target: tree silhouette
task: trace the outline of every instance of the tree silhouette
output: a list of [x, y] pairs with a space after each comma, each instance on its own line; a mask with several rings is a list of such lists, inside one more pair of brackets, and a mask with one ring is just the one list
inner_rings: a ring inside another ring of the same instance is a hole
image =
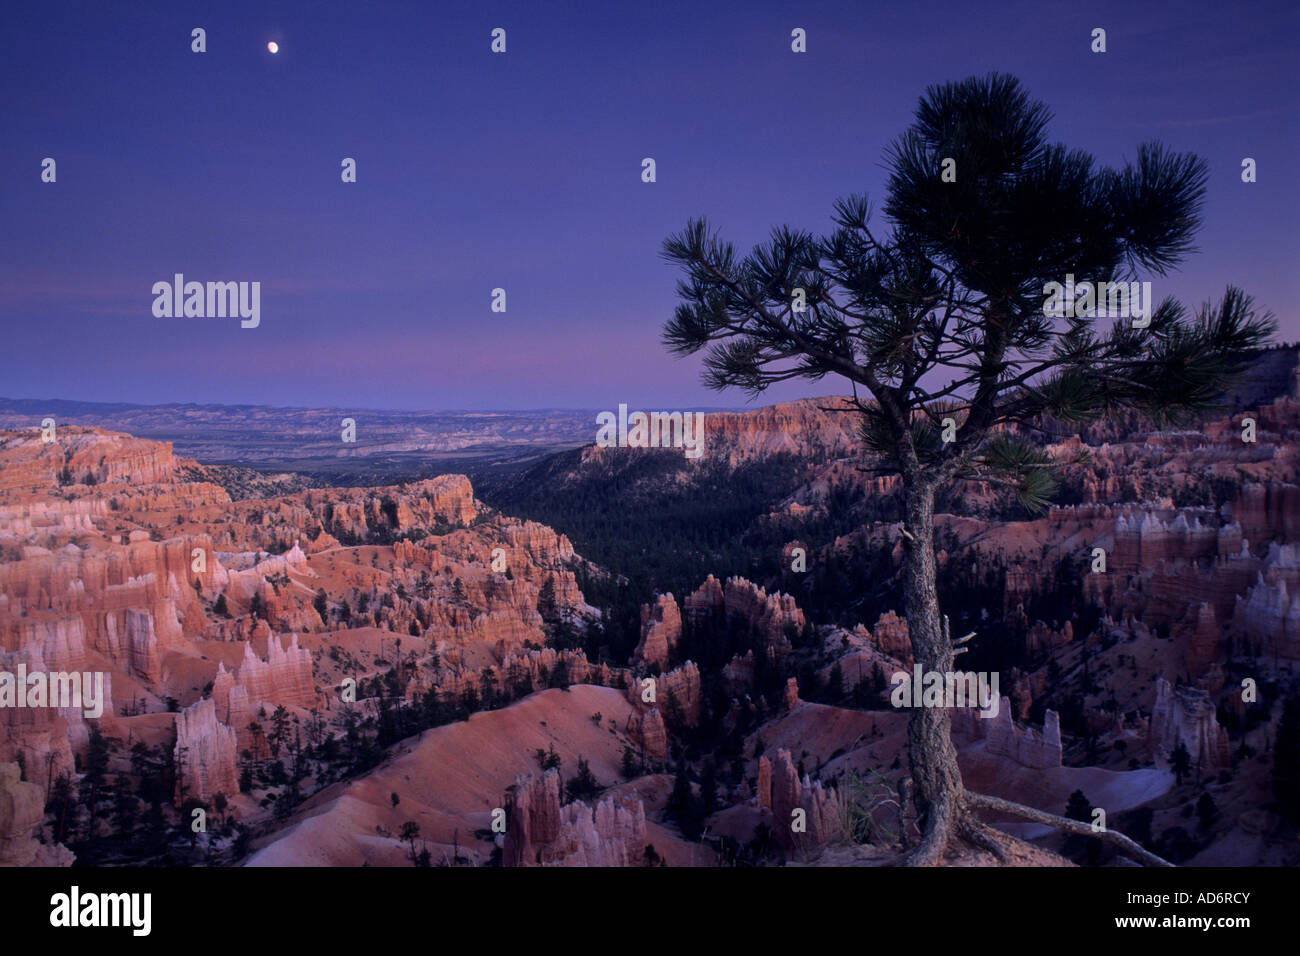
[[554, 577], [549, 575], [539, 589], [537, 609], [544, 622], [551, 624], [557, 623], [560, 616], [555, 591]]
[[1218, 815], [1218, 808], [1211, 794], [1206, 792], [1201, 794], [1196, 804], [1195, 811], [1198, 817], [1201, 830], [1208, 832]]
[[639, 769], [635, 754], [628, 745], [624, 745], [621, 757], [620, 768], [620, 773], [623, 778], [630, 781], [639, 775]]
[[413, 821], [406, 821], [401, 825], [399, 833], [400, 839], [408, 844], [408, 852], [413, 864], [418, 864], [419, 857], [415, 847], [415, 841], [420, 832], [420, 827], [418, 823]]
[[[1082, 790], [1076, 789], [1069, 797], [1065, 810], [1065, 817], [1070, 820], [1091, 825], [1094, 808]], [[1095, 839], [1087, 839], [1074, 835], [1067, 837], [1062, 850], [1067, 855], [1076, 857], [1081, 849], [1086, 852], [1088, 865], [1096, 865], [1100, 858], [1101, 844]]]
[[[1044, 508], [1054, 488], [1053, 460], [1033, 436], [1133, 408], [1157, 421], [1180, 420], [1208, 408], [1274, 329], [1271, 315], [1257, 316], [1250, 297], [1230, 286], [1218, 306], [1206, 304], [1194, 318], [1169, 297], [1150, 309], [1142, 327], [1123, 319], [1100, 331], [1094, 315], [1054, 314], [1045, 301], [1051, 283], [1129, 281], [1144, 271], [1163, 276], [1191, 252], [1208, 174], [1203, 160], [1148, 143], [1120, 170], [1099, 167], [1087, 152], [1049, 143], [1043, 133], [1052, 115], [1010, 76], [993, 74], [930, 87], [918, 102], [914, 121], [887, 153], [886, 234], [872, 231], [868, 198], [856, 194], [835, 203], [834, 231], [822, 238], [781, 226], [743, 259], [701, 219], [664, 241], [663, 257], [685, 273], [676, 287], [681, 300], [662, 335], [667, 348], [682, 355], [704, 352], [704, 383], [715, 389], [739, 388], [755, 396], [777, 382], [839, 375], [849, 383], [863, 438], [877, 459], [875, 472], [897, 475], [903, 509], [904, 594], [915, 660], [927, 671], [950, 673], [959, 648], [945, 634], [937, 591], [933, 518], [936, 493], [961, 480], [1007, 486], [1031, 511]], [[1001, 853], [972, 810], [992, 799], [964, 790], [945, 708], [919, 708], [909, 715], [909, 746], [915, 799], [925, 833], [909, 862], [933, 866], [955, 838]]]
[[1300, 822], [1300, 696], [1292, 696], [1285, 702], [1282, 715], [1276, 731], [1272, 777], [1273, 789], [1281, 811], [1285, 817], [1293, 822]]
[[594, 800], [601, 792], [603, 788], [590, 769], [588, 762], [581, 755], [578, 759], [576, 775], [565, 784], [565, 791], [567, 798], [571, 801], [581, 800], [586, 801]]

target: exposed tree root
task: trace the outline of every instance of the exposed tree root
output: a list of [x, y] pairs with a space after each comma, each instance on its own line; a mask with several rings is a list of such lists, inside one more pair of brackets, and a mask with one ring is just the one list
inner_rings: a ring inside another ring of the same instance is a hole
[[966, 807], [992, 810], [1015, 816], [1078, 835], [1096, 838], [1113, 844], [1121, 850], [1124, 855], [1149, 866], [1173, 867], [1173, 865], [1122, 834], [1112, 830], [1094, 831], [1090, 824], [1047, 813], [1027, 806], [987, 795], [965, 790], [964, 797]]
[[994, 839], [990, 832], [991, 828], [977, 819], [973, 816], [968, 816], [963, 819], [961, 830], [961, 837], [970, 844], [993, 854], [1000, 863], [1005, 863], [1007, 859], [1006, 853], [1001, 843]]
[[[945, 801], [931, 808], [918, 823], [923, 825], [923, 835], [921, 843], [907, 858], [904, 865], [917, 867], [942, 865], [944, 853], [952, 843], [962, 841], [992, 854], [1001, 863], [1006, 861], [1006, 854], [1002, 845], [990, 835], [990, 828], [959, 804]], [[932, 818], [935, 825], [929, 825]]]
[[1046, 825], [1069, 833], [1098, 839], [1113, 844], [1125, 856], [1148, 866], [1173, 867], [1170, 863], [1124, 835], [1112, 830], [1094, 831], [1090, 824], [1055, 815], [1004, 799], [963, 790], [961, 802], [943, 801], [930, 807], [924, 818], [924, 832], [920, 843], [905, 860], [904, 866], [936, 866], [942, 864], [944, 854], [951, 843], [960, 841], [990, 853], [1001, 863], [1007, 859], [1004, 847], [992, 834], [992, 828], [968, 812], [978, 809], [992, 810]]
[[920, 844], [911, 852], [906, 861], [905, 866], [923, 867], [941, 865], [944, 851], [955, 832], [954, 826], [958, 812], [958, 806], [945, 799], [930, 806], [925, 814], [923, 835]]

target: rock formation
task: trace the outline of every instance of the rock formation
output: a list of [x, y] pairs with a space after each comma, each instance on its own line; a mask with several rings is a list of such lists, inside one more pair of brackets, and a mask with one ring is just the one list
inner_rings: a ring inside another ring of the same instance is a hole
[[1028, 727], [1021, 729], [1014, 724], [1011, 702], [1006, 696], [1001, 698], [997, 715], [990, 718], [980, 717], [977, 709], [969, 707], [951, 708], [953, 734], [972, 740], [984, 739], [986, 753], [1004, 757], [1024, 767], [1035, 769], [1044, 769], [1061, 766], [1063, 753], [1059, 716], [1054, 710], [1046, 710], [1041, 734]]
[[1294, 541], [1300, 538], [1300, 486], [1288, 483], [1272, 482], [1268, 483], [1249, 483], [1242, 488], [1239, 497], [1231, 504], [1231, 512], [1236, 522], [1240, 524], [1242, 533], [1247, 539], [1257, 542], [1266, 542], [1275, 540]]
[[787, 629], [802, 631], [806, 624], [805, 618], [792, 596], [779, 593], [768, 595], [765, 590], [742, 577], [731, 577], [724, 587], [710, 574], [700, 587], [684, 600], [685, 617], [696, 623], [723, 616], [740, 618], [753, 633], [763, 636], [770, 647], [788, 651]]
[[665, 760], [668, 752], [668, 733], [660, 709], [656, 706], [644, 712], [634, 712], [629, 715], [625, 731], [630, 739], [646, 757], [656, 760]]
[[700, 674], [697, 666], [691, 661], [687, 661], [681, 666], [654, 678], [654, 702], [643, 700], [646, 690], [641, 680], [635, 680], [628, 685], [627, 694], [629, 702], [635, 707], [643, 709], [656, 705], [663, 709], [668, 718], [673, 717], [673, 710], [680, 711], [680, 718], [686, 726], [695, 726], [699, 722], [702, 703]]
[[892, 610], [881, 615], [869, 634], [870, 639], [881, 651], [910, 669], [914, 662], [908, 623], [906, 619], [900, 617]]
[[621, 867], [642, 865], [646, 843], [646, 821], [643, 801], [629, 794], [620, 800], [611, 797], [600, 800], [591, 809], [581, 800], [563, 807], [560, 834], [554, 845], [541, 851], [543, 864], [570, 866]]
[[0, 763], [0, 867], [53, 866], [71, 866], [74, 855], [61, 845], [47, 846], [38, 842], [33, 835], [43, 822], [45, 801], [40, 787], [21, 780], [20, 766], [15, 763]]
[[237, 740], [234, 730], [218, 721], [212, 699], [204, 699], [176, 714], [177, 737], [174, 752], [178, 768], [176, 803], [179, 807], [186, 797], [208, 802], [218, 792], [231, 796], [238, 793]]
[[1188, 635], [1184, 659], [1185, 669], [1193, 679], [1201, 676], [1213, 665], [1224, 659], [1225, 649], [1223, 633], [1217, 622], [1214, 609], [1210, 604], [1202, 602], [1196, 610], [1194, 623]]
[[559, 775], [554, 769], [540, 776], [518, 777], [506, 800], [507, 826], [503, 847], [503, 861], [506, 866], [636, 866], [642, 863], [646, 839], [646, 822], [643, 802], [629, 795], [618, 801], [607, 797], [592, 808], [580, 801], [561, 807]]
[[800, 701], [798, 683], [796, 677], [792, 677], [787, 680], [783, 693], [783, 707], [786, 712], [792, 711], [799, 705]]
[[1238, 631], [1250, 641], [1259, 645], [1261, 650], [1287, 660], [1300, 660], [1300, 588], [1293, 585], [1289, 590], [1286, 575], [1272, 573], [1267, 580], [1262, 571], [1254, 585], [1243, 598], [1238, 596], [1233, 621]]
[[682, 632], [682, 619], [673, 594], [658, 595], [653, 605], [641, 605], [641, 639], [634, 653], [635, 658], [662, 668], [667, 666], [670, 656], [680, 640]]
[[247, 691], [247, 701], [311, 709], [315, 703], [311, 654], [299, 646], [297, 634], [291, 635], [287, 649], [282, 643], [280, 635], [272, 634], [267, 639], [267, 658], [264, 662], [254, 653], [251, 643], [244, 645], [244, 656], [234, 680]]
[[238, 682], [235, 676], [225, 669], [224, 663], [219, 663], [217, 675], [214, 679], [211, 694], [217, 718], [222, 723], [236, 731], [238, 752], [249, 749], [253, 742], [249, 728], [252, 721], [252, 713], [247, 686]]
[[834, 788], [824, 788], [820, 781], [812, 781], [806, 774], [801, 781], [789, 750], [778, 749], [774, 763], [763, 757], [759, 758], [757, 803], [760, 808], [771, 807], [773, 837], [788, 850], [810, 850], [840, 839], [843, 835], [842, 806]]
[[1218, 723], [1214, 705], [1206, 692], [1198, 688], [1185, 686], [1173, 687], [1161, 677], [1156, 683], [1156, 697], [1151, 716], [1148, 749], [1151, 756], [1168, 759], [1180, 742], [1186, 746], [1191, 756], [1193, 766], [1206, 772], [1231, 766], [1230, 748], [1227, 733]]

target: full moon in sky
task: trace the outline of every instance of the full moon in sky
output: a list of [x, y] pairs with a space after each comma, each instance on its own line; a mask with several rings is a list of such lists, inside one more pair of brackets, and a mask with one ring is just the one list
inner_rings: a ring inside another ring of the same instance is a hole
[[279, 48], [277, 42], [272, 41], [267, 44], [268, 51], [273, 54], [277, 53]]

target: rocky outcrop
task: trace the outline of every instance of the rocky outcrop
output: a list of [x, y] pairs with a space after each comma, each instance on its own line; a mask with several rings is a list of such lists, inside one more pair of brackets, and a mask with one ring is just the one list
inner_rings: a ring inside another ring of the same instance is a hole
[[[80, 637], [84, 646], [114, 657], [125, 656], [142, 676], [153, 675], [158, 653], [183, 646], [186, 637], [197, 635], [205, 624], [194, 585], [206, 589], [222, 571], [215, 556], [208, 558], [210, 542], [206, 536], [183, 536], [165, 541], [135, 540], [125, 545], [107, 546], [101, 541], [86, 541], [84, 547], [70, 542], [54, 551], [34, 546], [25, 548], [22, 560], [0, 564], [0, 644], [11, 650], [28, 639], [21, 633], [36, 620], [44, 627], [73, 628], [72, 618], [80, 617]], [[202, 574], [192, 573], [193, 551], [205, 555], [207, 570]]]
[[820, 781], [812, 781], [806, 774], [801, 781], [789, 750], [779, 749], [774, 762], [769, 762], [765, 756], [759, 759], [757, 801], [759, 808], [771, 807], [773, 837], [788, 850], [809, 850], [826, 845], [843, 837], [841, 804], [835, 789], [823, 787]]
[[1247, 539], [1257, 542], [1268, 542], [1277, 539], [1284, 541], [1294, 541], [1300, 538], [1300, 486], [1287, 483], [1274, 482], [1270, 483], [1253, 483], [1245, 485], [1231, 507], [1232, 514]]
[[1026, 652], [1035, 657], [1052, 652], [1071, 643], [1074, 639], [1073, 626], [1068, 620], [1060, 630], [1053, 629], [1043, 622], [1039, 621], [1031, 625], [1026, 633], [1025, 644]]
[[74, 860], [73, 854], [61, 845], [47, 846], [40, 843], [34, 835], [43, 822], [45, 802], [41, 789], [34, 784], [22, 781], [20, 766], [15, 763], [0, 763], [0, 867], [53, 866], [70, 866]]
[[[0, 651], [0, 672], [11, 674], [44, 675], [49, 682], [45, 706], [0, 707], [0, 762], [21, 761], [23, 766], [44, 769], [34, 781], [45, 797], [51, 782], [63, 773], [75, 777], [74, 749], [83, 752], [89, 741], [92, 720], [108, 736], [117, 730], [113, 714], [111, 673], [90, 669], [78, 643], [74, 642], [69, 656], [69, 645], [58, 639], [67, 635], [60, 630], [42, 631], [38, 626], [33, 633], [35, 637], [19, 650], [11, 652]], [[53, 698], [56, 675], [70, 675], [76, 683], [68, 683], [65, 677], [58, 677], [58, 686], [73, 694], [67, 706], [58, 706], [64, 702]], [[50, 666], [43, 657], [45, 653], [67, 660], [79, 661], [82, 667]], [[93, 707], [100, 713], [88, 719], [85, 713]], [[94, 693], [93, 701], [80, 695], [84, 692]]]
[[531, 608], [499, 607], [468, 620], [457, 619], [446, 639], [451, 643], [466, 647], [476, 646], [490, 649], [497, 659], [503, 659], [508, 655], [522, 651], [526, 644], [542, 645], [546, 639], [541, 616]]
[[644, 700], [646, 689], [642, 679], [633, 680], [628, 686], [627, 693], [628, 699], [636, 708], [647, 709], [651, 706], [657, 706], [663, 709], [668, 719], [679, 716], [685, 726], [695, 726], [699, 722], [702, 703], [700, 674], [697, 666], [691, 661], [687, 661], [679, 667], [651, 679], [654, 683], [654, 701]]
[[1190, 753], [1193, 766], [1205, 771], [1222, 769], [1232, 765], [1227, 731], [1218, 724], [1214, 703], [1203, 689], [1185, 686], [1173, 687], [1162, 678], [1156, 681], [1156, 696], [1151, 715], [1148, 749], [1151, 756], [1167, 760], [1181, 741]]
[[733, 577], [727, 580], [725, 587], [710, 574], [701, 586], [684, 601], [685, 617], [697, 623], [721, 617], [738, 618], [754, 633], [763, 637], [771, 648], [789, 650], [789, 643], [786, 634], [788, 630], [802, 631], [806, 625], [805, 617], [792, 596], [780, 593], [768, 595], [765, 590], [742, 577]]
[[503, 863], [508, 866], [540, 865], [543, 849], [555, 844], [559, 837], [561, 825], [560, 778], [557, 771], [549, 770], [539, 777], [519, 776], [506, 798], [507, 829], [503, 849]]
[[684, 599], [684, 616], [697, 626], [722, 617], [727, 610], [723, 585], [711, 573], [699, 588]]
[[732, 468], [747, 461], [767, 458], [777, 454], [789, 454], [804, 458], [837, 458], [861, 452], [861, 445], [847, 400], [840, 398], [804, 399], [740, 413], [710, 413], [705, 416], [705, 449], [711, 458], [725, 456]]
[[646, 821], [643, 801], [631, 795], [618, 799], [611, 797], [600, 800], [592, 809], [580, 800], [563, 807], [560, 835], [554, 846], [544, 849], [541, 855], [544, 865], [595, 867], [625, 867], [643, 865], [646, 842]]
[[653, 604], [641, 605], [641, 639], [634, 653], [634, 658], [661, 668], [665, 667], [682, 636], [682, 620], [678, 606], [672, 593], [657, 596]]
[[629, 716], [625, 730], [630, 740], [645, 756], [655, 760], [666, 760], [668, 749], [668, 734], [660, 709], [655, 706], [644, 712], [633, 712]]
[[1238, 597], [1233, 622], [1238, 631], [1263, 652], [1289, 660], [1300, 660], [1300, 587], [1288, 588], [1286, 574], [1269, 574], [1269, 581], [1261, 571], [1254, 587], [1249, 590], [1244, 598]]
[[644, 806], [641, 800], [631, 796], [618, 800], [610, 798], [599, 801], [593, 809], [580, 801], [562, 807], [560, 801], [560, 779], [555, 769], [537, 777], [519, 777], [506, 798], [507, 826], [503, 847], [503, 863], [508, 866], [632, 866], [641, 864], [646, 843], [646, 826]]
[[1213, 665], [1224, 659], [1226, 650], [1223, 633], [1217, 622], [1214, 609], [1210, 604], [1202, 602], [1196, 610], [1194, 621], [1188, 634], [1184, 659], [1185, 669], [1193, 679], [1200, 677]]
[[800, 701], [798, 683], [796, 677], [790, 677], [787, 682], [783, 692], [783, 708], [786, 713], [794, 710], [799, 705]]
[[56, 426], [55, 441], [47, 444], [42, 441], [40, 429], [35, 429], [19, 438], [8, 440], [0, 451], [0, 490], [50, 491], [64, 485], [83, 485], [91, 482], [102, 485], [125, 484], [144, 485], [172, 481], [179, 462], [173, 455], [171, 443], [151, 441], [101, 429], [72, 426]]
[[1109, 570], [1126, 573], [1152, 570], [1163, 561], [1181, 560], [1188, 562], [1208, 560], [1224, 553], [1223, 548], [1232, 546], [1235, 534], [1230, 526], [1219, 528], [1202, 523], [1200, 514], [1193, 513], [1189, 522], [1187, 513], [1179, 513], [1165, 521], [1153, 510], [1138, 514], [1124, 511], [1114, 521], [1114, 541]]
[[254, 653], [251, 643], [244, 646], [244, 656], [234, 680], [244, 687], [250, 702], [260, 701], [272, 704], [310, 709], [315, 705], [311, 652], [299, 646], [297, 634], [291, 635], [287, 649], [282, 643], [280, 635], [271, 634], [267, 641], [267, 658], [264, 662]]
[[556, 532], [547, 526], [531, 521], [518, 522], [508, 518], [500, 529], [500, 537], [507, 550], [507, 561], [509, 567], [525, 567], [529, 565], [551, 568], [559, 564], [566, 564], [573, 561], [576, 555], [567, 536]]
[[33, 831], [42, 824], [44, 816], [44, 803], [40, 790], [32, 784], [20, 782], [20, 766], [15, 763], [2, 763], [0, 767], [0, 866], [27, 866], [35, 855], [36, 842], [33, 838]]
[[787, 630], [802, 631], [806, 624], [805, 618], [792, 596], [780, 593], [768, 595], [766, 591], [741, 577], [728, 578], [725, 590], [726, 614], [742, 618], [754, 632], [767, 638], [769, 646], [788, 646], [786, 635]]
[[384, 532], [395, 535], [416, 530], [428, 531], [447, 525], [463, 526], [473, 521], [477, 513], [470, 482], [464, 475], [443, 475], [433, 478], [407, 484], [374, 488], [316, 489], [262, 503], [282, 504], [290, 508], [298, 504], [313, 517], [316, 527], [340, 539], [365, 540], [377, 533]]
[[241, 753], [252, 746], [253, 740], [251, 731], [252, 715], [247, 687], [238, 682], [235, 675], [225, 669], [224, 663], [219, 663], [217, 675], [214, 679], [211, 694], [218, 720], [236, 731], [238, 749]]
[[207, 802], [218, 792], [230, 796], [238, 794], [237, 739], [234, 730], [218, 721], [215, 706], [211, 699], [204, 699], [176, 714], [177, 739], [173, 750], [179, 772], [175, 797], [176, 805], [180, 806], [187, 797]]
[[1056, 711], [1046, 709], [1042, 734], [1029, 727], [1019, 728], [1014, 722], [1011, 701], [1005, 696], [1000, 699], [998, 713], [992, 718], [980, 718], [978, 709], [967, 707], [950, 708], [953, 734], [971, 741], [984, 740], [986, 753], [1004, 757], [1021, 766], [1033, 769], [1044, 769], [1062, 766], [1063, 753], [1059, 717]]
[[[743, 412], [709, 412], [702, 415], [704, 423], [703, 455], [712, 461], [725, 461], [733, 468], [750, 461], [763, 460], [775, 455], [786, 455], [817, 460], [840, 458], [858, 454], [862, 451], [849, 398], [827, 397], [818, 399], [802, 399]], [[631, 453], [652, 454], [616, 447], [604, 448], [592, 445], [582, 449], [581, 460], [584, 465], [606, 462]]]
[[723, 668], [724, 689], [729, 696], [734, 697], [747, 692], [753, 687], [755, 676], [755, 660], [752, 650], [747, 650], [744, 656], [734, 655]]
[[906, 619], [899, 617], [894, 611], [887, 611], [881, 615], [868, 635], [871, 642], [885, 654], [910, 668], [914, 662], [909, 627]]

